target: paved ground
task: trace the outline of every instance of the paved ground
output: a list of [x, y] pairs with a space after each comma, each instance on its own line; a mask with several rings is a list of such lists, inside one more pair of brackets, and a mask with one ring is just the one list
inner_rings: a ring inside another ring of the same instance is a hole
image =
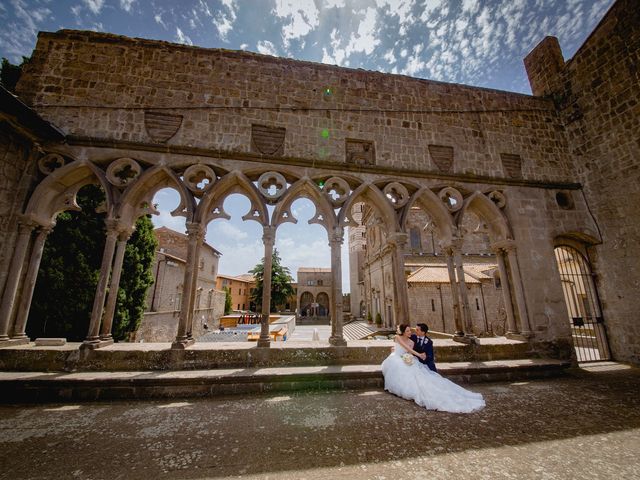
[[151, 401], [23, 406], [0, 406], [0, 479], [199, 479], [227, 477], [287, 479], [476, 479], [525, 478], [548, 479], [640, 478], [640, 369], [604, 365], [552, 380], [474, 385], [472, 389], [484, 393], [488, 408], [474, 414], [460, 415], [428, 411], [379, 390], [220, 398], [183, 401]]
[[313, 341], [313, 334], [314, 330], [317, 330], [319, 340], [326, 342], [331, 335], [331, 325], [297, 325], [295, 329], [293, 334], [289, 336], [288, 340], [297, 341]]

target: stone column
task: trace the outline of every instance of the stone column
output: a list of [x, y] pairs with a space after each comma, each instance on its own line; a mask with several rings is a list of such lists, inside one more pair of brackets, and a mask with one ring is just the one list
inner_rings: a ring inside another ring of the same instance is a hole
[[266, 226], [263, 228], [264, 260], [263, 289], [262, 294], [262, 308], [261, 333], [257, 345], [259, 347], [269, 348], [270, 344], [269, 326], [271, 286], [272, 260], [276, 229], [274, 226]]
[[464, 331], [461, 316], [459, 299], [458, 284], [456, 278], [455, 269], [453, 261], [453, 253], [452, 248], [448, 246], [443, 249], [444, 250], [450, 282], [452, 297], [454, 320], [456, 332], [455, 333], [455, 337], [464, 337]]
[[106, 238], [99, 279], [96, 289], [88, 333], [86, 338], [82, 346], [86, 348], [96, 348], [100, 342], [99, 334], [106, 295], [107, 284], [109, 280], [111, 269], [118, 233], [118, 228], [116, 220], [108, 219], [105, 222], [107, 227]]
[[459, 246], [452, 247], [456, 268], [459, 287], [459, 291], [461, 300], [462, 314], [465, 335], [469, 337], [473, 337], [473, 334], [471, 314], [469, 306], [468, 295], [463, 267], [463, 262], [461, 254], [461, 250]]
[[329, 244], [331, 251], [332, 292], [330, 306], [332, 314], [332, 323], [331, 321], [332, 332], [328, 342], [335, 346], [346, 346], [347, 343], [343, 337], [342, 298], [342, 279], [341, 256], [341, 247], [343, 243], [344, 228], [336, 227], [333, 232]]
[[198, 243], [202, 241], [204, 234], [201, 224], [187, 221], [186, 226], [188, 237], [187, 254], [183, 284], [182, 302], [176, 339], [172, 344], [172, 349], [184, 349], [195, 342], [191, 335], [189, 328], [190, 324], [190, 320], [193, 316], [193, 298], [192, 291], [194, 290], [193, 279], [194, 272], [197, 276], [197, 263]]
[[28, 247], [31, 239], [31, 235], [36, 226], [35, 223], [25, 220], [21, 220], [18, 226], [19, 231], [13, 256], [10, 264], [9, 271], [5, 284], [5, 288], [0, 307], [0, 343], [9, 341], [9, 333], [11, 325], [11, 320], [13, 316], [16, 296]]
[[409, 306], [407, 285], [406, 278], [404, 274], [404, 253], [408, 235], [402, 232], [398, 232], [388, 237], [388, 241], [393, 248], [392, 257], [393, 261], [392, 266], [392, 273], [394, 278], [395, 292], [396, 299], [394, 303], [395, 311], [395, 325], [402, 323], [410, 324], [409, 311]]
[[515, 320], [511, 295], [510, 283], [504, 259], [504, 253], [502, 249], [497, 247], [492, 247], [492, 249], [496, 255], [501, 283], [501, 287], [503, 295], [503, 299], [505, 306], [505, 310], [507, 318], [507, 329], [506, 336], [518, 333]]
[[187, 319], [187, 337], [191, 343], [196, 342], [193, 338], [193, 321], [195, 316], [196, 304], [196, 299], [198, 296], [198, 287], [199, 265], [200, 255], [206, 231], [203, 227], [198, 234], [195, 250], [194, 266], [192, 270], [191, 282], [190, 299], [189, 297], [190, 306], [189, 315]]
[[13, 331], [12, 339], [23, 340], [29, 340], [25, 333], [26, 325], [39, 269], [42, 257], [45, 241], [54, 226], [40, 227], [34, 242], [28, 268], [23, 282], [22, 293]]
[[514, 243], [508, 243], [503, 247], [507, 254], [508, 258], [511, 277], [512, 278], [518, 313], [520, 320], [520, 334], [526, 338], [533, 336], [529, 321], [525, 298], [524, 294], [524, 290], [520, 274], [516, 253], [516, 248]]
[[115, 257], [107, 299], [107, 302], [101, 329], [100, 338], [101, 343], [106, 346], [113, 343], [112, 332], [112, 327], [114, 314], [117, 301], [118, 293], [123, 261], [125, 253], [127, 241], [131, 234], [131, 231], [121, 231], [118, 236]]

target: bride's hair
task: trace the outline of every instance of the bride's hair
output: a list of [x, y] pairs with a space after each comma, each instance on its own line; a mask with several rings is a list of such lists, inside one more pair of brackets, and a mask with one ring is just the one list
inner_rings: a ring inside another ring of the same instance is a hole
[[407, 324], [400, 324], [398, 327], [398, 333], [401, 335], [403, 335], [407, 328], [409, 328], [409, 325]]

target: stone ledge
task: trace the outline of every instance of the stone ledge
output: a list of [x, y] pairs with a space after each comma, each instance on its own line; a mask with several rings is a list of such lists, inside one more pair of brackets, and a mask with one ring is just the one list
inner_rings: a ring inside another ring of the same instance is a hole
[[[382, 388], [384, 384], [380, 365], [333, 366], [229, 369], [159, 372], [91, 372], [65, 373], [33, 372], [0, 372], [0, 386], [3, 392], [1, 403], [17, 403], [59, 401], [91, 401], [121, 399], [177, 398], [258, 393], [277, 391], [372, 388]], [[465, 362], [443, 363], [439, 365], [440, 373], [454, 381], [468, 383], [488, 381], [515, 380], [553, 376], [561, 373], [570, 366], [569, 362], [546, 359], [529, 359], [485, 362]]]

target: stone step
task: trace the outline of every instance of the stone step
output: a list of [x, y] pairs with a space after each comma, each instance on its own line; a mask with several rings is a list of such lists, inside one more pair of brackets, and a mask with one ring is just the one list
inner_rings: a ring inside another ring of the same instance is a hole
[[[380, 365], [335, 365], [327, 366], [222, 369], [181, 371], [78, 372], [72, 373], [48, 372], [0, 372], [0, 388], [3, 393], [0, 399], [1, 403], [19, 403], [61, 401], [98, 401], [120, 399], [179, 398], [317, 389], [330, 389], [383, 388], [383, 378]], [[454, 381], [464, 383], [491, 381], [518, 380], [559, 375], [570, 366], [570, 362], [548, 359], [528, 359], [479, 362], [438, 363], [439, 373]]]
[[347, 341], [354, 340], [359, 340], [363, 339], [376, 332], [376, 329], [370, 327], [368, 323], [364, 322], [356, 321], [344, 325], [343, 329], [343, 333], [344, 337]]

